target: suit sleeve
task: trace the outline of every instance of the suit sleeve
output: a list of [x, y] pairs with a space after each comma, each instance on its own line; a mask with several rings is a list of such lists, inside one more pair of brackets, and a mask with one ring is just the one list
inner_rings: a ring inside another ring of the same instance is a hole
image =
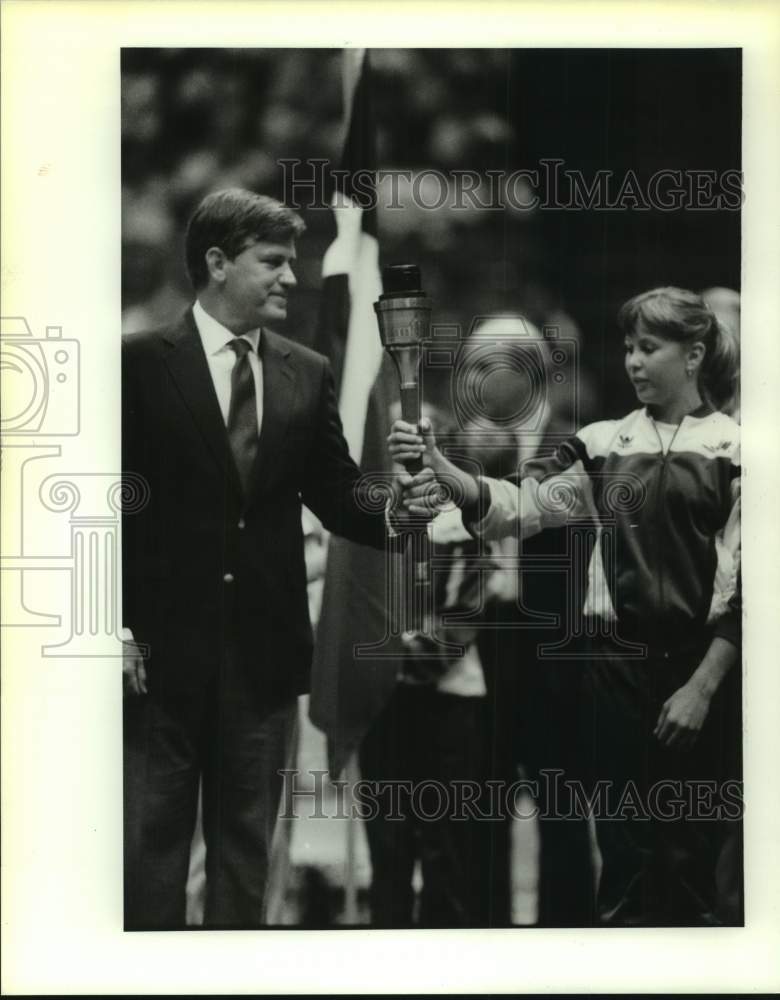
[[355, 542], [381, 548], [386, 545], [385, 498], [372, 498], [365, 484], [361, 482], [361, 471], [350, 455], [339, 415], [332, 372], [329, 363], [324, 358], [317, 418], [316, 431], [306, 465], [301, 492], [302, 502], [316, 514], [329, 531]]

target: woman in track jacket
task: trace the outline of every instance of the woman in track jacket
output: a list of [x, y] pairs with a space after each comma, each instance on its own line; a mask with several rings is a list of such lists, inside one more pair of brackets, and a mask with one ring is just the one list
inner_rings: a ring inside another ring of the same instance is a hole
[[584, 664], [583, 757], [591, 779], [586, 790], [595, 820], [603, 865], [598, 894], [599, 923], [643, 926], [713, 924], [740, 919], [720, 910], [715, 876], [724, 820], [739, 820], [738, 742], [740, 619], [739, 596], [739, 425], [719, 409], [732, 396], [737, 373], [736, 346], [698, 294], [674, 288], [661, 288], [639, 295], [622, 306], [617, 320], [625, 338], [625, 368], [642, 406], [621, 419], [593, 423], [562, 444], [551, 458], [524, 463], [521, 475], [501, 481], [464, 474], [439, 453], [431, 429], [395, 423], [388, 442], [397, 461], [423, 456], [425, 468], [407, 488], [406, 502], [411, 511], [428, 512], [438, 501], [433, 478], [451, 485], [468, 529], [478, 538], [527, 537], [545, 528], [591, 515], [597, 531], [582, 608], [589, 640]]

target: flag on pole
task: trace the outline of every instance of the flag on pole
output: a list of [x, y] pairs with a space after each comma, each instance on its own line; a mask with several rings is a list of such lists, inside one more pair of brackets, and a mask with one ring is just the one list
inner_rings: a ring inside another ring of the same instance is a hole
[[[346, 132], [341, 168], [332, 202], [337, 235], [323, 258], [323, 294], [317, 347], [333, 358], [338, 383], [340, 412], [351, 454], [366, 473], [387, 471], [391, 466], [386, 447], [390, 408], [399, 391], [390, 360], [384, 357], [372, 305], [381, 292], [376, 207], [369, 182], [375, 182], [375, 131], [371, 108], [370, 55], [364, 50], [344, 51], [344, 97]], [[388, 560], [400, 558], [334, 537], [330, 541], [313, 667], [310, 718], [327, 736], [330, 775], [337, 777], [394, 689], [401, 650], [399, 638], [384, 639], [388, 630]], [[378, 644], [380, 656], [356, 657], [356, 646]]]

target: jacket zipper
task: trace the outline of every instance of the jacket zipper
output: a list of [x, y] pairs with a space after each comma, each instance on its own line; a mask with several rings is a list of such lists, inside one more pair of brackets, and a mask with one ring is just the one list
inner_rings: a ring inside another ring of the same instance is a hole
[[[658, 478], [657, 499], [656, 509], [659, 526], [662, 528], [664, 487], [669, 456], [678, 433], [682, 424], [682, 420], [678, 425], [665, 452], [662, 438], [655, 421], [652, 417], [651, 420], [660, 446], [661, 462], [660, 473]], [[658, 549], [659, 553], [658, 566], [658, 600], [656, 614], [659, 636], [663, 636], [662, 610], [664, 606], [664, 574], [663, 543], [664, 535], [663, 531], [659, 530]]]

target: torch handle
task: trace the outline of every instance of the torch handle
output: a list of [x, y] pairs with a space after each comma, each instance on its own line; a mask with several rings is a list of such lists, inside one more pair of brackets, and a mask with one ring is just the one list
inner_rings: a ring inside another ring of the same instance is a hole
[[[409, 631], [427, 635], [431, 628], [430, 601], [431, 597], [430, 584], [430, 543], [427, 530], [427, 525], [424, 521], [409, 530], [408, 552], [411, 563], [411, 577], [407, 585], [407, 623]], [[401, 414], [405, 422], [418, 426], [421, 416], [421, 399], [418, 381], [405, 383], [402, 380], [400, 388]], [[412, 476], [424, 468], [420, 458], [404, 463], [406, 469]]]
[[[421, 405], [419, 383], [415, 382], [407, 384], [401, 384], [400, 391], [401, 413], [402, 419], [406, 422], [417, 426], [421, 418]], [[405, 467], [410, 474], [414, 475], [423, 469], [422, 459], [415, 459], [405, 463]]]

